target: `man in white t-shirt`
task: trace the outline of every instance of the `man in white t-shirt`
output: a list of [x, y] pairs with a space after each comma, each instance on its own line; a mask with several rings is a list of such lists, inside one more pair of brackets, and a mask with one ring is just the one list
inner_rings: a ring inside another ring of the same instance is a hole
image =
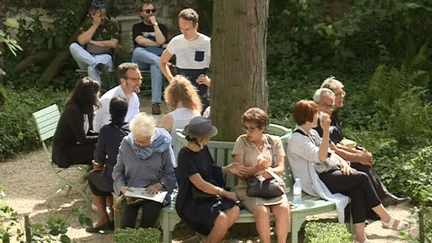
[[128, 111], [125, 118], [125, 122], [129, 122], [140, 112], [139, 109], [140, 104], [139, 99], [137, 93], [141, 92], [140, 91], [140, 87], [142, 82], [142, 77], [139, 69], [137, 63], [122, 63], [118, 68], [118, 74], [120, 78], [120, 85], [111, 89], [104, 94], [99, 100], [101, 104], [99, 108], [95, 111], [95, 115], [93, 123], [93, 127], [94, 131], [98, 132], [103, 126], [110, 123], [109, 103], [113, 97], [121, 97], [125, 98], [128, 102]]
[[187, 77], [192, 84], [197, 87], [199, 95], [203, 104], [203, 111], [209, 104], [209, 97], [208, 86], [210, 86], [210, 80], [207, 75], [210, 63], [211, 54], [210, 41], [210, 37], [207, 36], [198, 32], [198, 15], [195, 10], [189, 8], [181, 11], [178, 17], [180, 30], [182, 34], [175, 36], [169, 43], [162, 55], [159, 62], [160, 68], [165, 77], [171, 82], [173, 76], [168, 67], [168, 63], [172, 56], [176, 54], [176, 59], [177, 73], [186, 77]]

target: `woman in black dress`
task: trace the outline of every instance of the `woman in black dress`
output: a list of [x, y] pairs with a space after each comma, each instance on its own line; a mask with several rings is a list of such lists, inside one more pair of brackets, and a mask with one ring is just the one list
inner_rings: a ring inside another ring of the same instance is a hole
[[92, 133], [92, 127], [94, 106], [98, 106], [99, 102], [99, 93], [100, 87], [98, 83], [89, 77], [85, 77], [80, 80], [75, 88], [66, 102], [66, 106], [61, 116], [53, 138], [52, 151], [52, 161], [60, 167], [67, 168], [71, 165], [76, 164], [91, 164], [97, 140], [97, 134]]
[[[180, 151], [178, 157], [178, 165], [176, 173], [179, 186], [179, 190], [176, 203], [176, 209], [178, 214], [189, 227], [201, 234], [207, 236], [203, 242], [221, 242], [227, 231], [234, 223], [239, 216], [239, 207], [235, 205], [237, 200], [236, 194], [225, 190], [215, 185], [215, 181], [212, 176], [214, 162], [206, 145], [207, 145], [211, 137], [217, 134], [217, 129], [211, 123], [209, 119], [202, 117], [194, 117], [185, 128], [183, 132], [186, 136], [188, 143]], [[198, 190], [214, 196], [209, 199], [194, 199], [193, 192]]]
[[125, 123], [125, 119], [128, 109], [128, 103], [126, 99], [121, 97], [115, 97], [110, 100], [109, 112], [111, 116], [111, 122], [101, 128], [98, 136], [98, 140], [94, 154], [93, 169], [89, 174], [89, 186], [93, 195], [93, 202], [97, 207], [99, 215], [99, 220], [94, 227], [86, 228], [86, 231], [92, 233], [96, 233], [102, 230], [113, 230], [114, 226], [110, 219], [106, 208], [108, 199], [108, 205], [110, 208], [110, 213], [113, 213], [113, 199], [112, 192], [114, 191], [113, 186], [113, 180], [112, 175], [113, 169], [116, 163], [120, 144], [123, 139], [129, 132], [128, 123]]

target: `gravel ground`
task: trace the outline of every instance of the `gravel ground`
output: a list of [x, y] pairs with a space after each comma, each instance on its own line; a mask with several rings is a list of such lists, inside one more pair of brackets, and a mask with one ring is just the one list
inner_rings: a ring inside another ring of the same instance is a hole
[[[87, 233], [83, 227], [79, 225], [78, 221], [74, 215], [70, 216], [71, 209], [81, 207], [84, 211], [93, 221], [97, 221], [97, 213], [89, 209], [85, 206], [85, 202], [79, 194], [73, 191], [68, 195], [62, 192], [53, 201], [51, 207], [47, 207], [47, 202], [50, 194], [56, 189], [59, 184], [58, 180], [48, 169], [48, 165], [45, 161], [45, 156], [42, 149], [19, 155], [16, 158], [0, 163], [0, 185], [4, 187], [6, 195], [6, 203], [15, 209], [19, 214], [21, 218], [26, 214], [29, 214], [31, 223], [46, 221], [47, 216], [54, 215], [64, 218], [68, 218], [70, 225], [68, 232], [68, 236], [77, 242], [100, 242], [109, 243], [113, 242], [113, 233], [101, 234], [93, 234]], [[376, 243], [404, 242], [400, 236], [394, 231], [383, 229], [380, 222], [378, 221], [369, 224], [366, 228], [367, 236], [371, 242]], [[417, 218], [410, 214], [411, 204], [388, 207], [391, 214], [397, 218], [402, 219], [409, 222], [411, 226], [408, 233], [413, 236], [418, 236], [418, 227]], [[180, 242], [184, 239], [191, 236], [192, 232], [184, 225], [178, 225], [173, 235], [173, 242]], [[142, 105], [141, 110], [149, 113], [151, 110], [149, 104], [150, 96], [141, 96], [141, 103]], [[228, 237], [226, 242], [259, 242], [256, 237], [247, 239], [241, 238]], [[326, 214], [308, 218], [308, 220], [321, 220], [331, 218], [335, 218], [335, 214]], [[74, 177], [80, 176], [77, 172], [69, 172], [69, 176]], [[159, 123], [162, 115], [156, 116]], [[167, 110], [164, 105], [162, 109], [165, 114]], [[84, 188], [85, 184], [79, 184]], [[243, 226], [239, 226], [241, 232]]]

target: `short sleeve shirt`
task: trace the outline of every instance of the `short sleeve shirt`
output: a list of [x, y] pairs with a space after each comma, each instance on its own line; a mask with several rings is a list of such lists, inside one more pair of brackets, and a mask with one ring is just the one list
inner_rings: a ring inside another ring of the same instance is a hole
[[210, 37], [199, 33], [199, 36], [196, 40], [190, 41], [185, 38], [183, 34], [175, 36], [169, 43], [167, 47], [168, 52], [176, 56], [176, 67], [183, 69], [202, 69], [209, 68], [210, 64], [211, 54], [211, 50]]
[[[154, 27], [150, 25], [147, 25], [142, 22], [140, 23], [134, 24], [132, 29], [132, 33], [134, 45], [135, 47], [140, 46], [135, 40], [137, 36], [142, 36], [153, 41], [156, 41], [156, 35], [155, 37]], [[168, 39], [167, 34], [167, 28], [166, 26], [162, 24], [158, 24], [159, 27], [162, 33], [166, 40]]]

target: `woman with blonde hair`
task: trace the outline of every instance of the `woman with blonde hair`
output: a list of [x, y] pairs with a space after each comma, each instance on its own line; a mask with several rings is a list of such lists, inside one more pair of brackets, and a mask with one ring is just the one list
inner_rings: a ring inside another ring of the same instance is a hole
[[177, 74], [172, 80], [170, 84], [166, 89], [164, 93], [166, 103], [170, 112], [162, 118], [161, 125], [169, 132], [170, 132], [173, 139], [173, 144], [175, 144], [175, 135], [176, 129], [183, 129], [189, 122], [193, 118], [200, 115], [202, 107], [201, 101], [195, 86], [193, 86], [189, 80], [183, 76]]

